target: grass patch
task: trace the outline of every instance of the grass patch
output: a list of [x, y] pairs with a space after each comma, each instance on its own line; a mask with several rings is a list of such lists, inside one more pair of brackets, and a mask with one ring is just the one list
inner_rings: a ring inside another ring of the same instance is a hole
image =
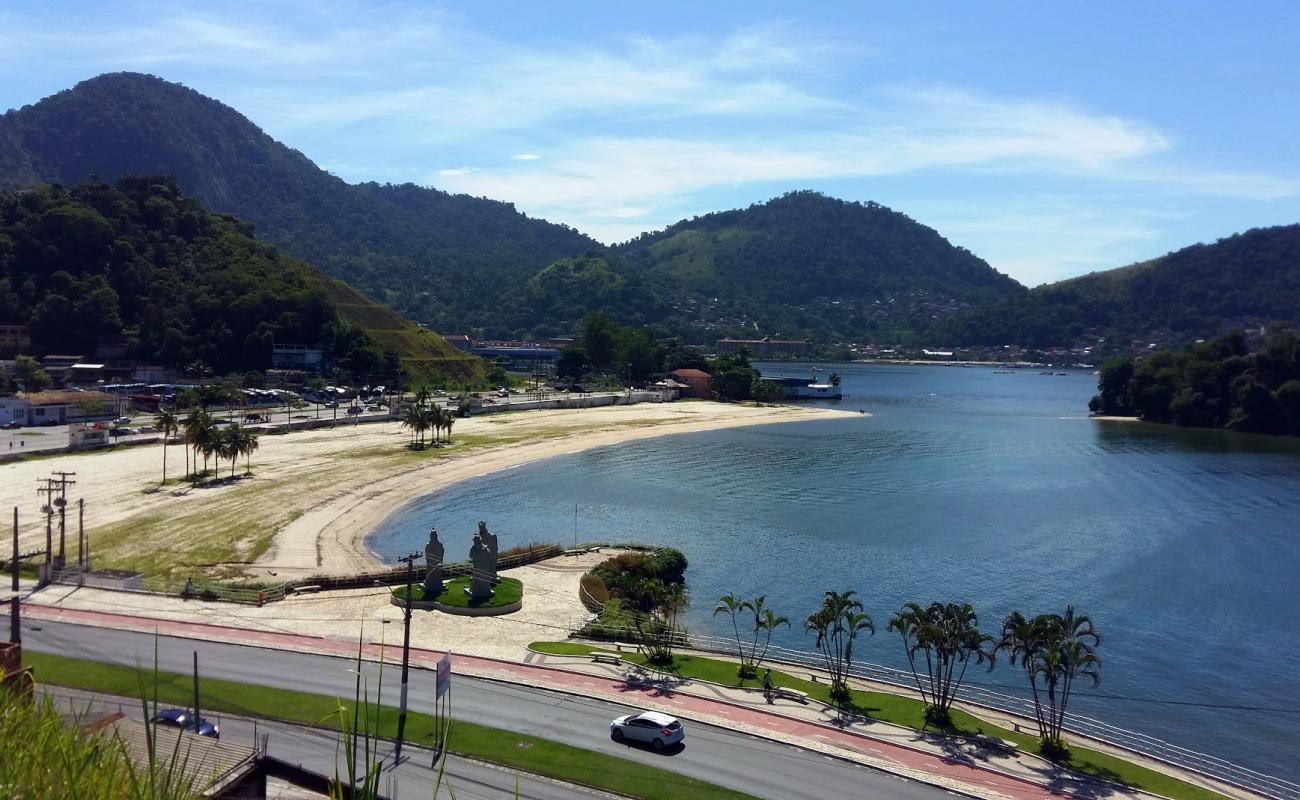
[[[500, 582], [494, 589], [494, 596], [485, 600], [472, 600], [465, 590], [469, 588], [471, 580], [469, 576], [462, 576], [445, 581], [445, 591], [435, 598], [427, 598], [422, 586], [418, 583], [412, 586], [412, 599], [416, 601], [431, 599], [448, 606], [464, 608], [495, 607], [510, 605], [519, 602], [523, 596], [523, 583], [517, 579], [502, 576]], [[400, 586], [392, 590], [393, 596], [400, 601], [405, 601], [407, 586]]]
[[[925, 721], [925, 706], [920, 700], [891, 693], [853, 690], [850, 702], [840, 708], [881, 721], [928, 732], [968, 737], [981, 734], [1016, 742], [1025, 752], [1038, 753], [1039, 744], [1037, 736], [1006, 729], [981, 720], [957, 708], [951, 709], [951, 726], [940, 729]], [[1070, 758], [1064, 765], [1093, 777], [1123, 784], [1177, 800], [1226, 800], [1223, 795], [1111, 755], [1072, 745]], [[678, 677], [712, 682], [731, 687], [761, 688], [761, 678], [739, 679], [735, 662], [698, 656], [678, 654], [666, 671]], [[831, 704], [829, 684], [795, 677], [786, 673], [772, 670], [772, 685], [806, 692], [812, 699]], [[533, 642], [528, 647], [539, 652], [557, 655], [585, 656], [605, 648], [572, 642]], [[637, 653], [621, 653], [624, 660], [652, 669], [663, 669], [650, 664], [644, 655]]]
[[[451, 752], [522, 771], [648, 800], [756, 800], [753, 796], [664, 770], [549, 740], [456, 720], [451, 728], [448, 748]], [[322, 725], [338, 711], [340, 699], [328, 696], [207, 678], [200, 681], [203, 712], [222, 712], [276, 719], [310, 725]], [[24, 661], [35, 668], [38, 681], [108, 694], [131, 697], [139, 695], [139, 684], [136, 669], [65, 656], [25, 651]], [[157, 693], [160, 702], [184, 707], [192, 698], [192, 676], [160, 671], [157, 675]], [[428, 746], [434, 744], [434, 716], [418, 712], [408, 712], [406, 740]], [[396, 736], [397, 708], [384, 705], [379, 712], [378, 734], [389, 739]]]
[[186, 577], [202, 575], [214, 579], [235, 577], [242, 574], [242, 562], [254, 561], [268, 550], [276, 533], [304, 512], [292, 506], [293, 486], [283, 481], [262, 480], [247, 484], [192, 489], [196, 492], [213, 492], [212, 498], [186, 505], [183, 510], [159, 509], [131, 517], [95, 530], [91, 537], [97, 566], [145, 572], [147, 588], [158, 590], [179, 589]]

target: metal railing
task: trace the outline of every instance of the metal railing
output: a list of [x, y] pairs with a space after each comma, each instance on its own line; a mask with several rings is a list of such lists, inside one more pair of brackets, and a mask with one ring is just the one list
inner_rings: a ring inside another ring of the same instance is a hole
[[[1300, 784], [1239, 765], [1220, 757], [1172, 744], [1154, 736], [1118, 727], [1087, 716], [1070, 713], [1067, 732], [1082, 736], [1276, 800], [1300, 800]], [[960, 703], [1016, 715], [1033, 721], [1034, 707], [1031, 699], [968, 684], [963, 686]], [[848, 673], [854, 677], [893, 686], [910, 695], [917, 694], [911, 672], [872, 663], [854, 663]], [[767, 660], [824, 672], [824, 661], [817, 653], [773, 645], [768, 651]], [[689, 648], [724, 655], [735, 655], [735, 640], [691, 633]]]

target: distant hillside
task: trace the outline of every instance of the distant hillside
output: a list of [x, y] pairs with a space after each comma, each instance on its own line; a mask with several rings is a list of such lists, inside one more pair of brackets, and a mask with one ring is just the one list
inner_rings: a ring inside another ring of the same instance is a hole
[[339, 366], [361, 375], [390, 376], [398, 366], [417, 381], [438, 376], [457, 381], [482, 375], [482, 362], [457, 351], [434, 333], [420, 330], [393, 312], [253, 237], [251, 226], [234, 218], [207, 212], [196, 200], [184, 197], [176, 181], [163, 177], [123, 177], [114, 187], [93, 180], [67, 188], [45, 185], [20, 193], [0, 193], [0, 321], [30, 325], [35, 353], [94, 353], [98, 344], [111, 343], [124, 348], [126, 357], [180, 367], [199, 360], [218, 373], [268, 369], [273, 342], [320, 343]]
[[661, 232], [644, 235], [615, 249], [672, 303], [669, 326], [709, 330], [712, 335], [741, 333], [854, 340], [881, 333], [905, 337], [929, 324], [933, 318], [1023, 292], [1023, 287], [966, 250], [953, 245], [933, 230], [881, 205], [846, 202], [804, 190], [744, 209], [715, 213], [678, 223]]
[[955, 344], [1019, 344], [1036, 348], [1104, 337], [1111, 349], [1125, 349], [1134, 339], [1172, 346], [1238, 329], [1256, 329], [1275, 321], [1300, 322], [1300, 225], [1249, 230], [1209, 245], [1198, 244], [1146, 262], [1043, 286], [934, 325], [935, 338]]
[[348, 184], [318, 168], [306, 156], [277, 142], [236, 111], [181, 85], [142, 74], [118, 73], [99, 76], [0, 118], [0, 189], [24, 188], [37, 181], [71, 184], [95, 174], [109, 182], [124, 174], [172, 174], [186, 191], [214, 210], [232, 213], [255, 223], [258, 235], [371, 296], [441, 331], [459, 331], [475, 327], [499, 328], [504, 295], [555, 260], [601, 247], [571, 228], [525, 217], [510, 204], [407, 185]]

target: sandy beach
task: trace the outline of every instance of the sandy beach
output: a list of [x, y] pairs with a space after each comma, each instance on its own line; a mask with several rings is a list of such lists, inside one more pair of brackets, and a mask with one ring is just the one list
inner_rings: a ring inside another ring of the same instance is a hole
[[[322, 572], [342, 572], [374, 567], [378, 562], [364, 547], [363, 538], [388, 514], [406, 501], [462, 480], [554, 456], [651, 437], [741, 426], [860, 415], [855, 412], [791, 406], [756, 407], [706, 402], [679, 402], [581, 409], [530, 411], [478, 416], [457, 421], [450, 446], [420, 451], [408, 450], [409, 432], [394, 421], [263, 436], [252, 460], [252, 477], [198, 488], [175, 482], [161, 488], [163, 450], [161, 445], [47, 457], [0, 466], [0, 505], [19, 508], [21, 550], [44, 548], [45, 524], [36, 492], [38, 481], [57, 471], [75, 472], [68, 513], [69, 551], [75, 551], [78, 499], [84, 499], [85, 526], [96, 565], [138, 569], [148, 574], [287, 577]], [[167, 456], [169, 482], [185, 472], [183, 447], [171, 445]]]

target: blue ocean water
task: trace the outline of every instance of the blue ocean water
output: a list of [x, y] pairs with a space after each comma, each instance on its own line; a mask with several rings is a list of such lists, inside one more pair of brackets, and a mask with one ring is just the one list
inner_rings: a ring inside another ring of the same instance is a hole
[[[430, 526], [439, 528], [449, 553], [467, 551], [478, 519], [487, 520], [505, 547], [533, 540], [612, 540], [657, 542], [686, 552], [693, 604], [686, 622], [696, 631], [726, 634], [710, 610], [721, 593], [762, 594], [796, 625], [779, 633], [782, 645], [812, 648], [799, 623], [829, 590], [856, 589], [880, 632], [858, 650], [861, 660], [902, 666], [900, 642], [883, 625], [903, 601], [964, 600], [974, 604], [984, 627], [995, 631], [1006, 612], [1064, 611], [1067, 603], [1093, 616], [1102, 634], [1102, 685], [1078, 701], [1078, 711], [1292, 780], [1300, 780], [1300, 691], [1293, 679], [1300, 659], [1300, 441], [1086, 419], [1086, 405], [1097, 380], [1085, 372], [1046, 377], [1031, 369], [1002, 374], [986, 368], [835, 365], [846, 393], [838, 408], [869, 411], [869, 415], [673, 436], [587, 451], [472, 480], [414, 501], [397, 511], [371, 535], [370, 547], [386, 558], [422, 546]], [[984, 683], [1019, 687], [1020, 675], [1004, 666], [974, 678]], [[761, 365], [767, 372], [794, 373], [789, 367]]]

